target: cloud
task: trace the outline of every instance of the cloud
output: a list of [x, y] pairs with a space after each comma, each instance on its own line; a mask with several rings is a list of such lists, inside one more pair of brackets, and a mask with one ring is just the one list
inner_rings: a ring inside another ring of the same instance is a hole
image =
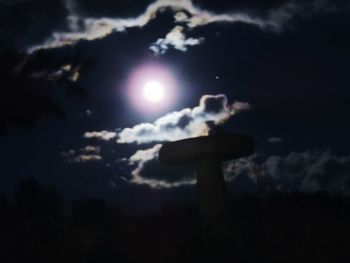
[[88, 145], [80, 149], [81, 152], [92, 154], [100, 154], [101, 150], [101, 147], [97, 146]]
[[[116, 143], [121, 144], [128, 144], [132, 143], [141, 144], [147, 144], [161, 142], [172, 141], [189, 138], [208, 135], [210, 122], [217, 125], [227, 121], [235, 114], [239, 112], [251, 109], [249, 103], [241, 102], [236, 102], [229, 104], [226, 96], [222, 94], [217, 95], [206, 95], [202, 96], [198, 106], [191, 109], [187, 108], [182, 110], [170, 113], [158, 119], [153, 123], [142, 123], [130, 128], [125, 128], [118, 132], [101, 131], [87, 132], [84, 135], [85, 138], [93, 138], [103, 140], [110, 140], [116, 137]], [[130, 183], [147, 185], [153, 188], [169, 188], [195, 184], [194, 170], [190, 167], [174, 167], [162, 166], [158, 161], [158, 152], [163, 144], [157, 144], [149, 148], [136, 151], [133, 155], [128, 158], [117, 159], [118, 166], [126, 162], [131, 168], [131, 178], [127, 179]], [[90, 147], [83, 148], [85, 152], [94, 150]]]
[[[221, 94], [219, 95], [203, 95], [198, 106], [192, 109], [187, 108], [180, 111], [170, 113], [158, 119], [153, 123], [142, 123], [130, 128], [126, 128], [117, 134], [117, 143], [135, 143], [140, 144], [156, 142], [173, 141], [189, 138], [207, 135], [209, 130], [208, 122], [212, 122], [215, 124], [220, 124], [225, 122], [233, 115], [240, 111], [249, 109], [248, 104], [246, 103], [236, 102], [233, 104], [228, 104], [226, 95]], [[245, 105], [244, 108], [240, 105]]]
[[350, 194], [350, 177], [348, 172], [350, 168], [350, 156], [343, 156], [339, 157], [334, 155], [329, 152], [307, 151], [300, 153], [293, 152], [284, 157], [278, 156], [269, 156], [260, 166], [256, 160], [256, 156], [237, 160], [227, 163], [224, 169], [227, 177], [235, 178], [240, 175], [248, 176], [256, 182], [261, 183], [260, 187], [267, 187], [269, 191], [272, 189], [286, 192], [291, 191], [298, 191], [310, 193], [318, 192], [322, 192], [334, 194]]
[[104, 160], [100, 154], [102, 149], [98, 146], [96, 146], [88, 145], [84, 147], [79, 149], [78, 151], [71, 149], [70, 150], [61, 152], [61, 156], [65, 158], [68, 163], [81, 163], [96, 162]]
[[187, 47], [189, 46], [193, 46], [201, 44], [204, 40], [204, 38], [188, 38], [186, 39], [184, 32], [183, 34], [184, 28], [185, 27], [179, 26], [175, 26], [166, 36], [165, 38], [159, 38], [156, 42], [151, 45], [150, 49], [156, 54], [163, 54], [168, 50], [170, 46], [177, 50], [183, 51], [187, 51]]
[[103, 160], [101, 159], [103, 158], [99, 155], [92, 154], [90, 155], [81, 154], [83, 155], [79, 155], [75, 157], [72, 161], [72, 162], [76, 163], [80, 163], [95, 162]]
[[65, 64], [67, 65], [60, 66], [62, 67], [52, 73], [48, 74], [49, 79], [53, 81], [56, 81], [60, 79], [67, 79], [67, 80], [72, 82], [76, 82], [79, 80], [80, 76], [80, 71], [79, 73], [80, 68], [79, 66], [74, 68], [69, 64]]
[[233, 111], [237, 112], [242, 111], [250, 110], [252, 109], [251, 105], [247, 102], [241, 102], [237, 101], [233, 103], [231, 107]]
[[0, 34], [0, 39], [1, 47], [23, 50], [36, 43], [41, 43], [51, 36], [53, 31], [64, 30], [67, 16], [67, 11], [62, 0], [54, 0], [50, 1], [42, 0], [0, 0], [0, 15], [1, 19]]
[[278, 143], [283, 143], [284, 139], [283, 141], [283, 138], [275, 137], [271, 137], [267, 139], [268, 142], [273, 144]]
[[64, 108], [59, 102], [54, 93], [66, 91], [66, 95], [70, 95], [82, 97], [86, 94], [85, 89], [79, 85], [79, 74], [81, 66], [76, 65], [72, 66], [73, 59], [68, 55], [63, 58], [54, 58], [46, 55], [44, 60], [43, 56], [39, 54], [30, 55], [12, 50], [0, 51], [0, 84], [1, 88], [0, 105], [0, 117], [1, 121], [0, 130], [0, 135], [4, 134], [14, 127], [32, 127], [42, 118], [48, 114], [63, 119], [66, 115]]
[[[320, 4], [297, 5], [293, 2], [284, 4], [278, 8], [271, 10], [263, 15], [252, 14], [254, 12], [234, 12], [216, 13], [202, 9], [193, 4], [191, 0], [156, 0], [148, 6], [144, 12], [136, 17], [124, 18], [115, 18], [105, 17], [97, 18], [80, 16], [76, 11], [78, 5], [71, 1], [65, 1], [66, 8], [69, 12], [66, 20], [70, 31], [56, 31], [42, 44], [33, 46], [28, 50], [33, 51], [39, 49], [55, 48], [74, 44], [80, 40], [93, 40], [103, 38], [114, 32], [121, 32], [127, 30], [128, 28], [143, 27], [156, 17], [157, 13], [166, 10], [172, 10], [174, 13], [174, 23], [177, 25], [167, 34], [165, 38], [160, 38], [151, 45], [151, 49], [155, 52], [160, 54], [165, 52], [170, 47], [186, 52], [187, 46], [199, 45], [203, 40], [203, 38], [186, 38], [184, 34], [184, 29], [190, 30], [202, 26], [214, 23], [242, 23], [256, 26], [262, 29], [267, 29], [279, 32], [287, 23], [298, 15], [304, 16], [326, 8], [320, 8]], [[311, 3], [317, 3], [320, 1], [315, 1]]]
[[158, 163], [158, 154], [162, 144], [157, 144], [152, 147], [148, 149], [144, 150], [139, 150], [133, 155], [129, 159], [129, 165], [135, 167], [132, 169], [130, 182], [136, 184], [143, 185], [147, 185], [153, 188], [170, 188], [183, 186], [187, 185], [191, 185], [195, 184], [194, 172], [185, 169], [173, 168], [166, 168], [162, 166]]
[[[168, 114], [157, 120], [152, 124], [141, 124], [137, 125], [132, 128], [126, 128], [119, 133], [117, 143], [148, 143], [158, 141], [172, 141], [204, 135], [208, 134], [209, 127], [207, 123], [210, 121], [219, 124], [225, 122], [233, 115], [240, 111], [251, 109], [249, 103], [237, 102], [232, 104], [228, 104], [226, 95], [221, 94], [219, 95], [203, 95], [198, 106], [192, 109], [184, 109], [181, 111]], [[137, 151], [134, 155], [129, 158], [129, 164], [135, 167], [131, 173], [132, 179], [129, 181], [136, 184], [142, 184], [150, 186], [152, 188], [170, 188], [196, 184], [195, 173], [192, 167], [167, 167], [160, 165], [157, 159], [159, 150], [162, 145], [158, 144], [153, 147], [145, 150]]]
[[[262, 156], [255, 155], [245, 158], [230, 161], [223, 164], [223, 172], [226, 181], [234, 184], [238, 181], [250, 182], [250, 189], [245, 189], [248, 191], [256, 191], [257, 187], [267, 191], [276, 190], [288, 193], [290, 191], [298, 191], [308, 193], [322, 192], [332, 194], [350, 195], [350, 177], [348, 173], [350, 166], [350, 156], [343, 156], [339, 157], [328, 152], [306, 151], [308, 152], [296, 153], [294, 152], [284, 157], [278, 156], [269, 156], [262, 163], [257, 160]], [[177, 168], [167, 167], [160, 165], [157, 159], [159, 150], [162, 145], [158, 144], [153, 147], [145, 150], [137, 151], [129, 160], [129, 165], [133, 166], [130, 183], [147, 185], [153, 188], [169, 188], [195, 184], [195, 171], [186, 167]], [[245, 181], [241, 178], [247, 178]]]
[[248, 176], [252, 181], [257, 182], [257, 167], [255, 163], [255, 159], [257, 158], [257, 155], [253, 155], [251, 156], [246, 158], [242, 158], [224, 163], [223, 168], [224, 178], [225, 176], [226, 181], [232, 181], [237, 177], [243, 175]]
[[104, 131], [95, 131], [85, 132], [83, 136], [84, 138], [89, 139], [96, 139], [101, 140], [108, 141], [116, 137], [118, 133], [110, 131], [106, 131], [102, 130]]
[[263, 167], [264, 175], [268, 177], [281, 188], [288, 189], [295, 189], [308, 192], [315, 192], [319, 191], [335, 193], [350, 193], [350, 177], [348, 173], [350, 166], [350, 156], [337, 157], [328, 152], [314, 152], [294, 153], [294, 152], [285, 157], [273, 156], [269, 157]]
[[75, 155], [76, 153], [76, 151], [72, 149], [69, 149], [71, 150], [61, 152], [61, 156], [65, 157], [69, 157]]

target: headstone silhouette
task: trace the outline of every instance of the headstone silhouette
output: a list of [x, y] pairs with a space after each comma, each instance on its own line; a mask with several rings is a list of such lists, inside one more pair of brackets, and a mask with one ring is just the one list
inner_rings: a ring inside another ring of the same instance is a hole
[[166, 165], [187, 165], [192, 164], [196, 166], [197, 178], [197, 184], [199, 199], [199, 205], [202, 215], [207, 219], [215, 218], [229, 211], [226, 196], [226, 192], [224, 179], [221, 167], [221, 162], [250, 155], [254, 152], [254, 142], [250, 137], [243, 135], [222, 133], [219, 134], [193, 138], [168, 143], [163, 145], [159, 153], [159, 162]]

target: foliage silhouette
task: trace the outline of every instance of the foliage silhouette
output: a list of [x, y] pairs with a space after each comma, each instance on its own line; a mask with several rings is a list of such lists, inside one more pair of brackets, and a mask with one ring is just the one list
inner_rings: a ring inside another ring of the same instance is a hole
[[[231, 195], [231, 228], [223, 230], [222, 239], [213, 238], [211, 231], [212, 226], [203, 221], [196, 205], [164, 204], [158, 213], [147, 215], [123, 215], [118, 207], [105, 204], [104, 200], [89, 198], [74, 201], [72, 213], [63, 213], [63, 201], [53, 188], [45, 189], [34, 179], [27, 179], [21, 183], [15, 194], [14, 201], [9, 203], [2, 196], [0, 204], [0, 251], [1, 262], [181, 262], [195, 262], [200, 260], [220, 262], [350, 262], [350, 253], [348, 246], [350, 239], [350, 200], [344, 197], [333, 197], [322, 194], [307, 195], [299, 193], [284, 194], [276, 192], [263, 195]], [[218, 229], [216, 224], [220, 224], [220, 218], [210, 223]]]

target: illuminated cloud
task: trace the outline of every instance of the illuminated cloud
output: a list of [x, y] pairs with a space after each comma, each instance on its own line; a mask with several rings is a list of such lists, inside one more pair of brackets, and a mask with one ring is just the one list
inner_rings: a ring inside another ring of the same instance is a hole
[[158, 39], [155, 43], [151, 45], [150, 49], [156, 54], [163, 54], [169, 49], [169, 45], [175, 49], [182, 51], [187, 51], [187, 47], [189, 46], [193, 46], [201, 44], [204, 40], [204, 38], [188, 38], [186, 39], [184, 32], [183, 34], [184, 28], [185, 27], [179, 26], [175, 26], [166, 36], [163, 40], [163, 38]]
[[[130, 182], [136, 184], [143, 185], [147, 185], [153, 188], [169, 188], [178, 187], [186, 185], [192, 185], [196, 183], [193, 172], [189, 178], [183, 177], [180, 178], [173, 175], [175, 174], [169, 175], [169, 168], [165, 169], [159, 164], [157, 159], [159, 151], [162, 145], [161, 144], [157, 144], [151, 148], [144, 150], [139, 150], [133, 155], [129, 158], [129, 165], [134, 166], [134, 168], [131, 173], [131, 178]], [[156, 174], [160, 174], [160, 176], [156, 178], [151, 176], [147, 176], [147, 170], [151, 170], [152, 175]], [[181, 170], [181, 174], [185, 173]], [[173, 180], [170, 179], [173, 178]]]
[[233, 104], [228, 104], [226, 95], [221, 94], [219, 95], [203, 95], [198, 106], [192, 109], [187, 108], [180, 111], [170, 113], [158, 119], [153, 123], [142, 123], [130, 128], [126, 128], [117, 134], [117, 143], [135, 143], [140, 144], [156, 142], [173, 141], [189, 138], [207, 135], [209, 130], [208, 122], [212, 122], [215, 124], [220, 124], [225, 122], [233, 115], [240, 111], [250, 109], [249, 104], [245, 103], [237, 102]]
[[101, 151], [101, 147], [97, 146], [88, 145], [78, 150], [77, 151], [72, 149], [61, 153], [61, 156], [65, 158], [65, 160], [69, 163], [80, 163], [97, 162], [103, 160], [102, 156], [100, 155]]
[[100, 154], [101, 151], [101, 147], [97, 146], [88, 145], [80, 149], [81, 152], [91, 154]]
[[95, 162], [103, 160], [101, 159], [103, 158], [99, 155], [89, 155], [81, 154], [83, 155], [79, 155], [75, 157], [72, 161], [72, 162], [76, 163], [80, 163]]
[[93, 131], [89, 132], [85, 132], [83, 136], [84, 138], [89, 139], [96, 139], [101, 140], [108, 141], [116, 137], [118, 135], [114, 132], [110, 131]]
[[[122, 144], [136, 143], [137, 144], [149, 144], [157, 142], [175, 141], [182, 139], [208, 135], [211, 123], [218, 125], [227, 121], [235, 114], [239, 112], [251, 109], [249, 103], [241, 102], [236, 102], [229, 104], [226, 96], [222, 94], [218, 95], [206, 95], [202, 96], [198, 106], [191, 109], [187, 108], [180, 111], [170, 113], [158, 119], [153, 123], [142, 123], [130, 128], [123, 129], [119, 132], [100, 131], [88, 132], [84, 134], [84, 138], [93, 138], [107, 141], [116, 138], [116, 142]], [[127, 163], [132, 167], [130, 179], [124, 179], [131, 183], [147, 185], [153, 188], [169, 188], [195, 184], [195, 174], [192, 168], [165, 167], [159, 164], [157, 157], [162, 144], [157, 144], [147, 149], [139, 150], [129, 158], [123, 158], [118, 160], [118, 162]], [[84, 148], [85, 154], [88, 151], [98, 153], [94, 148], [88, 146]], [[74, 160], [81, 162], [86, 160], [85, 156]]]
[[64, 65], [62, 67], [50, 74], [49, 75], [49, 79], [53, 81], [56, 81], [62, 79], [66, 79], [73, 82], [77, 82], [79, 80], [80, 74], [79, 72], [80, 68], [81, 67], [77, 67], [73, 68], [72, 65], [68, 64]]
[[[145, 123], [137, 125], [132, 128], [126, 128], [119, 133], [117, 139], [117, 143], [139, 143], [137, 144], [166, 141], [171, 141], [200, 136], [207, 135], [209, 130], [208, 122], [219, 124], [226, 121], [237, 112], [250, 109], [249, 103], [236, 102], [232, 104], [228, 104], [226, 95], [221, 94], [219, 95], [203, 95], [198, 106], [192, 109], [186, 109], [168, 114], [152, 123]], [[177, 168], [164, 167], [159, 164], [157, 159], [159, 150], [162, 145], [158, 144], [153, 147], [145, 150], [139, 150], [129, 158], [129, 164], [134, 167], [131, 173], [131, 183], [148, 185], [152, 188], [170, 188], [196, 184], [195, 173], [191, 169]]]
[[235, 102], [231, 105], [232, 111], [236, 112], [250, 110], [252, 109], [251, 105], [247, 102], [241, 102], [237, 101]]
[[191, 0], [158, 0], [150, 4], [143, 13], [136, 17], [126, 18], [110, 18], [106, 17], [100, 18], [82, 17], [75, 13], [76, 6], [73, 1], [65, 1], [68, 12], [67, 21], [70, 31], [66, 32], [53, 32], [50, 38], [45, 41], [45, 43], [31, 47], [28, 51], [33, 51], [39, 49], [55, 48], [74, 44], [80, 40], [93, 40], [103, 38], [114, 32], [122, 32], [129, 28], [142, 27], [148, 24], [151, 20], [155, 18], [158, 12], [161, 12], [166, 9], [171, 9], [174, 13], [174, 22], [177, 24], [181, 23], [181, 27], [176, 27], [164, 38], [160, 38], [150, 48], [156, 52], [164, 52], [171, 46], [182, 51], [186, 51], [186, 46], [199, 45], [203, 39], [185, 38], [183, 31], [184, 27], [191, 29], [213, 23], [241, 23], [250, 24], [265, 29], [280, 31], [283, 25], [293, 17], [299, 9], [293, 4], [286, 4], [275, 10], [273, 10], [264, 18], [247, 14], [230, 12], [226, 13], [218, 14], [202, 9], [194, 5]]

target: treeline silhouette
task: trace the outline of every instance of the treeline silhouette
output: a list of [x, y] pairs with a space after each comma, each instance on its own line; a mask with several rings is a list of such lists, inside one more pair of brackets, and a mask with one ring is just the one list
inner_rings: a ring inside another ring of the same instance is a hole
[[321, 194], [308, 195], [297, 193], [287, 194], [277, 193], [231, 196], [232, 212], [230, 218], [230, 227], [225, 227], [222, 238], [212, 238], [211, 231], [224, 221], [220, 219], [209, 222], [200, 217], [196, 204], [181, 205], [177, 204], [164, 204], [158, 213], [146, 215], [124, 215], [117, 206], [107, 205], [105, 201], [100, 199], [88, 198], [73, 201], [70, 212], [64, 209], [63, 198], [52, 188], [43, 189], [35, 179], [27, 179], [20, 184], [14, 195], [13, 201], [9, 202], [4, 196], [0, 198], [0, 262], [72, 262], [76, 263], [85, 262], [209, 262], [350, 262], [350, 200], [343, 197], [333, 197]]

